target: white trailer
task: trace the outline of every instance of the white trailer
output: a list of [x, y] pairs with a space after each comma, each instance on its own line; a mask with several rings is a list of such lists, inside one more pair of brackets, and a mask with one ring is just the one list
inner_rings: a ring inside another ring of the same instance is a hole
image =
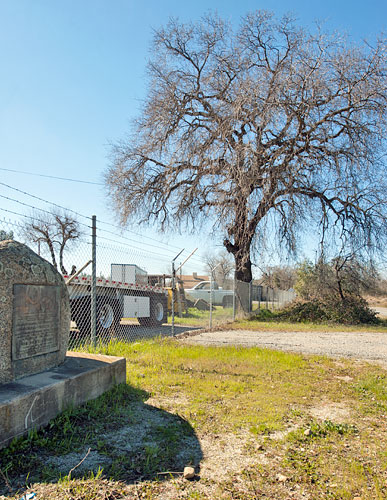
[[[113, 279], [96, 278], [97, 329], [98, 334], [113, 332], [119, 325], [122, 318], [137, 318], [140, 325], [149, 326], [158, 326], [167, 321], [167, 302], [168, 292], [160, 287], [148, 285], [144, 278], [144, 271], [138, 273], [138, 266], [130, 265], [124, 265], [125, 274], [119, 274], [119, 268], [112, 264], [112, 273], [116, 278], [128, 277], [130, 273], [130, 267], [135, 268], [133, 276], [137, 274], [142, 277], [132, 282]], [[68, 286], [70, 298], [71, 318], [76, 324], [81, 333], [90, 333], [91, 327], [91, 297], [92, 277], [78, 277], [64, 276], [65, 280], [69, 281]]]

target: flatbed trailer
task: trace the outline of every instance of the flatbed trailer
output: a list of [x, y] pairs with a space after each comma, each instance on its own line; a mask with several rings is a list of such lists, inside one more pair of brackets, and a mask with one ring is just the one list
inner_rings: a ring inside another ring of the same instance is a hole
[[[97, 278], [96, 283], [96, 302], [97, 334], [109, 333], [115, 331], [119, 326], [122, 318], [137, 318], [140, 325], [149, 326], [159, 326], [167, 321], [167, 307], [168, 291], [162, 288], [141, 283], [129, 283]], [[72, 280], [68, 285], [70, 300], [71, 318], [76, 324], [79, 331], [86, 334], [91, 332], [91, 300], [92, 278], [79, 276], [78, 277], [64, 276], [65, 280]]]

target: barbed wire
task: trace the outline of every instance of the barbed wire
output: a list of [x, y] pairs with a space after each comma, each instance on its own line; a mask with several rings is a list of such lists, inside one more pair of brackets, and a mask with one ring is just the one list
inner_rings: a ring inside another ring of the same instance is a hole
[[[158, 245], [154, 245], [149, 243], [141, 242], [128, 237], [122, 235], [118, 235], [111, 231], [98, 227], [97, 230], [98, 233], [102, 232], [113, 235], [120, 238], [130, 242], [147, 245], [149, 247], [155, 248], [159, 248], [161, 250], [164, 250], [163, 248], [160, 248], [160, 244], [168, 248], [164, 249], [169, 252], [173, 254], [178, 250], [181, 250], [181, 247], [164, 243], [156, 239], [150, 237], [146, 237], [158, 243]], [[199, 264], [205, 263], [205, 257], [198, 255], [196, 256], [192, 256], [190, 260], [197, 262]], [[141, 234], [133, 231], [129, 231], [138, 236], [145, 237]], [[97, 220], [98, 225], [102, 221]], [[111, 225], [113, 228], [117, 226]]]
[[[127, 246], [127, 248], [123, 248], [118, 246], [113, 246], [107, 245], [103, 243], [103, 244], [97, 242], [96, 246], [98, 250], [99, 249], [113, 251], [119, 251], [123, 254], [128, 253], [128, 249], [132, 251], [130, 253], [137, 257], [149, 258], [150, 254], [157, 256], [159, 260], [161, 260], [167, 263], [171, 262], [169, 258], [164, 255], [153, 252], [149, 252], [137, 247], [131, 247]], [[107, 240], [110, 241], [112, 240]]]
[[49, 201], [37, 196], [22, 190], [14, 187], [0, 181], [0, 185], [6, 186], [8, 188], [18, 192], [36, 199], [43, 202], [70, 212], [75, 214], [81, 217], [91, 220], [91, 216], [86, 216], [69, 208], [65, 207]]
[[[47, 200], [10, 185], [0, 181], [0, 184], [10, 189], [48, 204], [57, 207], [75, 214], [78, 216], [91, 220], [91, 217], [58, 204]], [[181, 247], [165, 243], [155, 238], [150, 237], [124, 227], [124, 230], [139, 237], [143, 238], [148, 239], [164, 246], [171, 249], [181, 250]], [[52, 214], [45, 210], [19, 201], [12, 198], [7, 197], [4, 195], [0, 195], [2, 197], [9, 200], [40, 211]], [[114, 224], [97, 218], [97, 223], [109, 226], [121, 231], [123, 228]], [[124, 239], [131, 241], [130, 239], [122, 235], [117, 234], [102, 228], [98, 227], [98, 231], [103, 231], [111, 234], [119, 238]], [[154, 247], [156, 246], [148, 243], [142, 242], [136, 242], [138, 243]], [[91, 227], [79, 222], [89, 228]]]
[[[100, 223], [121, 231], [122, 228], [106, 221], [100, 220], [97, 217], [97, 231], [113, 235], [117, 238], [127, 241], [131, 243], [133, 242], [147, 247], [158, 248], [162, 245], [166, 251], [173, 253], [177, 250], [181, 250], [181, 247], [169, 244], [126, 228], [124, 230], [142, 238], [148, 239], [157, 243], [157, 246], [147, 242], [141, 242], [109, 230], [98, 227]], [[4, 186], [10, 189], [43, 202], [59, 208], [63, 210], [68, 211], [86, 219], [91, 221], [91, 217], [85, 215], [61, 205], [54, 203], [42, 198], [5, 183], [0, 182], [0, 185]], [[40, 212], [52, 215], [52, 212], [44, 209], [1, 194], [0, 197], [7, 200]], [[8, 209], [0, 208], [0, 210], [22, 217], [31, 219], [41, 223], [46, 222], [32, 215], [28, 215], [16, 212]], [[191, 261], [201, 265], [205, 264], [205, 257], [198, 255], [191, 257]], [[146, 248], [141, 250], [160, 256], [162, 254], [153, 252]], [[91, 229], [90, 225], [77, 221], [80, 225]], [[122, 245], [126, 244], [116, 240], [106, 239]], [[129, 245], [133, 248], [139, 248], [134, 245]]]
[[[141, 253], [137, 254], [144, 257], [157, 256], [159, 260], [170, 263], [171, 261], [170, 257], [160, 253], [155, 252], [142, 248], [136, 246], [131, 244], [122, 242], [118, 242], [115, 240], [98, 235], [97, 237], [97, 248], [101, 248], [106, 249], [113, 251], [119, 251], [124, 252], [128, 249], [133, 250]], [[0, 210], [9, 213], [23, 217], [28, 219], [32, 219], [38, 222], [45, 222], [30, 215], [23, 214], [19, 213], [6, 209], [0, 208]], [[23, 229], [23, 224], [15, 221], [7, 221], [3, 219], [3, 221], [5, 224], [18, 227], [19, 229]], [[115, 244], [114, 246], [101, 245], [98, 241], [101, 241], [99, 240], [108, 241]], [[91, 245], [90, 241], [82, 239], [82, 242]], [[203, 265], [203, 261], [197, 261], [202, 265]]]
[[[143, 244], [143, 243], [121, 235], [119, 235], [118, 237], [127, 241], [139, 244]], [[97, 229], [97, 233], [103, 232], [109, 234], [116, 236], [117, 236], [114, 232], [98, 228]], [[172, 248], [181, 249], [181, 247], [172, 247], [172, 246], [169, 248], [167, 248], [164, 250], [175, 253], [177, 251], [172, 249]], [[146, 244], [147, 246], [160, 249], [159, 244], [158, 246], [147, 243]], [[194, 258], [192, 257], [191, 259], [201, 263], [202, 265], [203, 261], [199, 258]], [[119, 242], [117, 243], [121, 244], [125, 243]], [[104, 237], [98, 236], [102, 239]], [[108, 240], [110, 239], [106, 238], [104, 238]], [[165, 244], [163, 245], [167, 245], [169, 244]]]
[[[157, 253], [152, 251], [146, 250], [146, 253], [154, 255], [161, 257], [169, 262], [171, 262], [170, 258], [164, 254]], [[119, 245], [123, 246], [144, 252], [144, 249], [138, 247], [133, 245], [124, 243], [122, 242], [118, 242]], [[116, 241], [102, 236], [97, 236], [98, 240], [102, 240], [117, 243]], [[203, 262], [200, 263], [203, 264]], [[98, 242], [97, 245], [98, 247]]]
[[[49, 211], [43, 209], [20, 201], [0, 194], [0, 197], [19, 204], [26, 207], [31, 208], [35, 210], [40, 211], [47, 214], [51, 216], [53, 215], [53, 213]], [[88, 226], [88, 225], [78, 221], [78, 225], [79, 224], [90, 229], [91, 229], [91, 226]], [[37, 218], [32, 215], [31, 215], [27, 217], [29, 217], [34, 220], [38, 220]], [[40, 222], [44, 222], [41, 219]]]

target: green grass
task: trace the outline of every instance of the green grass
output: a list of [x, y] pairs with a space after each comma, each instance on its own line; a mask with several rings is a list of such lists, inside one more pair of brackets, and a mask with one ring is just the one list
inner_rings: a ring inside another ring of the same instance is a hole
[[[216, 306], [213, 311], [212, 318], [212, 323], [213, 327], [220, 326], [226, 326], [231, 329], [239, 329], [263, 331], [305, 331], [328, 332], [342, 331], [345, 332], [383, 332], [387, 333], [387, 320], [380, 320], [380, 324], [360, 325], [344, 325], [336, 323], [320, 323], [304, 322], [306, 323], [285, 321], [278, 318], [278, 311], [272, 311], [265, 308], [267, 304], [262, 304], [260, 311], [257, 311], [253, 319], [238, 319], [233, 322], [233, 312], [232, 308], [224, 308], [220, 306]], [[182, 318], [175, 316], [175, 324], [206, 328], [209, 328], [209, 311], [201, 311], [195, 308], [189, 308], [187, 313], [183, 312]], [[169, 315], [167, 323], [171, 324], [171, 318]]]
[[[179, 325], [198, 326], [208, 329], [210, 316], [210, 311], [202, 311], [195, 308], [188, 308], [187, 312], [183, 311], [182, 316], [180, 318], [176, 312], [175, 319], [175, 323]], [[212, 312], [212, 322], [213, 326], [226, 323], [232, 321], [233, 317], [233, 308], [224, 308], [221, 306], [215, 306]], [[171, 324], [172, 320], [170, 314], [168, 318], [168, 323]]]
[[[387, 470], [387, 377], [383, 369], [347, 360], [333, 360], [319, 356], [310, 357], [256, 348], [187, 346], [165, 338], [131, 343], [114, 343], [98, 349], [100, 353], [127, 357], [127, 384], [120, 386], [82, 407], [69, 409], [44, 428], [14, 442], [0, 453], [0, 492], [7, 498], [19, 499], [28, 484], [39, 498], [78, 500], [138, 498], [232, 499], [249, 500], [264, 498], [286, 499], [307, 497], [313, 499], [387, 499], [387, 489], [384, 477]], [[185, 482], [178, 473], [191, 463], [199, 470], [202, 462], [215, 456], [215, 470], [232, 465], [239, 452], [242, 460], [223, 477], [205, 467], [200, 482]], [[81, 458], [89, 450], [99, 457], [95, 468], [69, 470], [81, 460], [75, 458], [64, 472], [53, 464], [52, 459], [78, 453]], [[312, 414], [312, 408], [328, 408], [328, 414], [319, 419]], [[346, 408], [345, 417], [338, 418], [333, 409]], [[281, 483], [276, 477], [278, 472], [288, 479]]]
[[[263, 425], [277, 429], [291, 399], [304, 396], [308, 393], [312, 379], [306, 385], [303, 369], [305, 362], [300, 356], [259, 349], [253, 349], [247, 352], [238, 348], [229, 348], [225, 349], [181, 346], [165, 341], [150, 342], [120, 345], [115, 344], [103, 350], [106, 354], [117, 355], [121, 354], [131, 360], [128, 366], [128, 383], [136, 387], [145, 387], [153, 394], [171, 396], [177, 391], [185, 393], [190, 401], [182, 415], [190, 420], [193, 426], [205, 429], [210, 426], [212, 430], [220, 430], [225, 427], [235, 429], [248, 425]], [[272, 384], [281, 383], [268, 402], [265, 388], [268, 383]], [[297, 381], [297, 373], [302, 375], [302, 380]], [[234, 404], [234, 397], [238, 398], [238, 404]], [[259, 413], [253, 411], [259, 405]], [[241, 412], [241, 407], [247, 411]]]

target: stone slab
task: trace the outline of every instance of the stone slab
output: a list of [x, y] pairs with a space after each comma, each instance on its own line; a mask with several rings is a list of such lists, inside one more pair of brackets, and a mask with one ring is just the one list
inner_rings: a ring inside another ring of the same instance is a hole
[[21, 436], [33, 428], [39, 428], [45, 425], [52, 419], [71, 405], [77, 406], [101, 395], [115, 385], [126, 381], [126, 358], [73, 352], [68, 351], [63, 364], [50, 370], [23, 378], [0, 386], [0, 448], [5, 447], [15, 437]]
[[59, 350], [60, 297], [60, 286], [14, 284], [13, 326], [12, 337], [12, 359], [17, 360], [29, 358], [40, 355], [54, 352]]

